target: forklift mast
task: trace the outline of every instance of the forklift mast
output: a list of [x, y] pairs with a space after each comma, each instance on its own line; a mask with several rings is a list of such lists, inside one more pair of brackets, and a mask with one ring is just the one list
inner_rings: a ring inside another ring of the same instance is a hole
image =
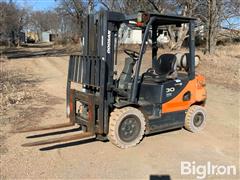
[[[107, 133], [108, 129], [108, 123], [109, 111], [112, 107], [114, 103], [114, 98], [111, 89], [114, 85], [113, 77], [114, 75], [114, 51], [117, 46], [114, 40], [118, 38], [118, 32], [120, 25], [124, 20], [125, 16], [119, 13], [106, 11], [102, 11], [96, 14], [90, 14], [85, 18], [84, 31], [82, 41], [83, 52], [81, 56], [77, 55], [70, 56], [67, 85], [67, 116], [71, 119], [83, 125], [86, 124], [86, 127], [89, 127], [89, 122], [98, 124], [90, 124], [90, 128], [96, 126], [99, 134]], [[80, 116], [75, 116], [76, 102], [79, 100], [87, 107], [90, 119], [84, 119]], [[79, 91], [71, 89], [71, 83], [78, 83], [82, 84], [82, 90]], [[75, 98], [75, 102], [71, 101]]]

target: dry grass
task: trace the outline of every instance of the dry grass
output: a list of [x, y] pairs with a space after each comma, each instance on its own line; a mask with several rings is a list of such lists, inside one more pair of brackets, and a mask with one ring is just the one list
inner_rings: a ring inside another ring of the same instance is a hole
[[236, 44], [238, 45], [218, 46], [218, 47], [214, 55], [204, 55], [200, 52], [196, 52], [201, 55], [202, 60], [200, 65], [197, 69], [197, 73], [198, 72], [206, 76], [208, 82], [213, 83], [219, 84], [224, 86], [235, 90], [239, 90], [240, 89], [239, 85], [240, 73], [240, 44]]

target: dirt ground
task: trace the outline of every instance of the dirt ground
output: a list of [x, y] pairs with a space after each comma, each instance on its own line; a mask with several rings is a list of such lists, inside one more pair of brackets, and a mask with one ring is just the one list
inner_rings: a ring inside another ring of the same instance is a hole
[[[235, 165], [237, 168], [237, 175], [233, 176], [227, 176], [211, 175], [207, 178], [218, 179], [240, 179], [239, 172], [239, 122], [240, 118], [239, 91], [239, 65], [240, 55], [236, 53], [231, 56], [227, 53], [220, 57], [213, 56], [213, 60], [207, 61], [208, 55], [204, 57], [197, 71], [206, 75], [208, 84], [207, 85], [208, 97], [206, 106], [208, 115], [206, 128], [201, 133], [193, 134], [183, 129], [146, 137], [143, 140], [138, 146], [129, 149], [123, 150], [113, 146], [110, 142], [90, 141], [83, 143], [74, 141], [69, 143], [27, 148], [20, 145], [25, 142], [29, 142], [37, 139], [25, 138], [32, 135], [44, 133], [42, 132], [25, 133], [17, 134], [11, 132], [12, 130], [41, 125], [59, 123], [67, 121], [65, 113], [65, 95], [68, 60], [68, 56], [50, 57], [35, 57], [7, 60], [1, 59], [1, 103], [0, 136], [0, 179], [41, 179], [45, 178], [62, 179], [147, 179], [159, 178], [184, 179], [197, 178], [193, 175], [185, 176], [181, 176], [180, 171], [180, 165], [181, 161], [194, 161], [198, 164], [206, 164], [209, 160], [212, 164], [221, 165]], [[239, 46], [233, 47], [239, 50]]]

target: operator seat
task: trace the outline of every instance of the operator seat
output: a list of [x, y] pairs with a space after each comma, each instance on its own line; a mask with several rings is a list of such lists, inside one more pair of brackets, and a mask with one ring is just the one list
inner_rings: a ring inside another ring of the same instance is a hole
[[162, 82], [167, 80], [168, 79], [175, 79], [177, 76], [177, 71], [176, 56], [173, 54], [161, 54], [156, 62], [153, 64], [153, 68], [147, 69], [149, 70], [145, 73], [143, 75], [144, 80], [150, 80], [156, 82]]

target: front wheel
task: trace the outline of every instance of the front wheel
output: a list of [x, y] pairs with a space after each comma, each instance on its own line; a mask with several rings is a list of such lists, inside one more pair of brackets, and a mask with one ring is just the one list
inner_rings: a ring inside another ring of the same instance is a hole
[[185, 124], [184, 127], [188, 130], [195, 133], [196, 132], [198, 132], [204, 128], [206, 124], [206, 111], [204, 107], [197, 105], [192, 105], [188, 110], [186, 114], [185, 120]]
[[143, 137], [145, 129], [145, 125], [146, 125], [144, 116], [141, 111], [135, 108], [131, 107], [127, 107], [120, 109], [116, 109], [112, 112], [110, 116], [108, 137], [110, 141], [111, 142], [118, 147], [123, 148], [128, 148], [136, 145], [140, 142]]

